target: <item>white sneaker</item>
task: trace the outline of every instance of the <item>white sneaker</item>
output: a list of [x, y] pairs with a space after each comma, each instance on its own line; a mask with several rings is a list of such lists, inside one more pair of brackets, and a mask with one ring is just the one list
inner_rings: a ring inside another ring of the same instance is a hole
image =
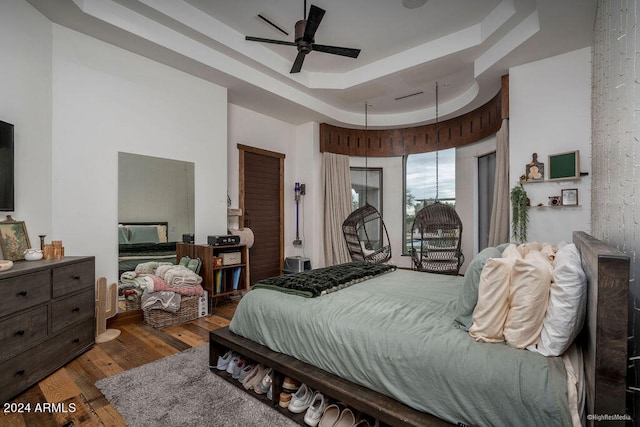
[[316, 427], [320, 420], [327, 405], [324, 395], [318, 392], [317, 391], [313, 397], [312, 401], [305, 414], [304, 419], [305, 424], [312, 427]]
[[238, 354], [233, 354], [233, 356], [227, 367], [226, 372], [232, 375], [238, 363], [242, 360], [242, 356]]
[[304, 384], [302, 384], [296, 393], [292, 395], [291, 401], [288, 407], [289, 411], [293, 413], [301, 413], [307, 410], [311, 403], [314, 397], [314, 394], [312, 390]]
[[234, 354], [231, 350], [228, 350], [223, 356], [219, 356], [218, 359], [216, 367], [219, 370], [226, 370]]
[[238, 382], [243, 383], [252, 377], [257, 371], [260, 365], [256, 364], [247, 364], [242, 370], [239, 376], [238, 377]]

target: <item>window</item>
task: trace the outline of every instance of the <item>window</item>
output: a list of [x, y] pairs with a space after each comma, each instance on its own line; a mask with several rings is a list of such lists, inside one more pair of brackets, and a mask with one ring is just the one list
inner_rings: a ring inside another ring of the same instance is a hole
[[423, 153], [404, 156], [405, 219], [404, 223], [405, 237], [403, 254], [409, 254], [411, 249], [411, 237], [413, 221], [416, 213], [425, 206], [434, 202], [436, 197], [436, 186], [438, 190], [438, 199], [443, 203], [447, 203], [455, 207], [455, 148], [438, 151], [438, 172], [436, 177], [436, 152]]
[[[367, 203], [375, 208], [382, 214], [382, 168], [374, 168], [350, 167], [351, 179], [351, 187], [353, 211], [363, 206]], [[360, 238], [363, 240], [369, 240], [373, 246], [367, 249], [378, 249], [383, 243], [383, 230], [381, 221], [373, 221], [367, 224], [366, 236], [361, 234]]]

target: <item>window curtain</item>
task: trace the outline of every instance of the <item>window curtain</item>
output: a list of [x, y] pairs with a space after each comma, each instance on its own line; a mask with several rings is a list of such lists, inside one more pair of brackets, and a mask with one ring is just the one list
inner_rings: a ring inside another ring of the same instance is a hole
[[488, 246], [496, 246], [502, 243], [509, 242], [509, 214], [510, 210], [509, 191], [509, 142], [508, 119], [503, 119], [501, 127], [496, 136], [496, 165], [493, 202], [490, 221]]
[[324, 200], [324, 249], [325, 265], [327, 266], [349, 262], [350, 258], [342, 231], [342, 224], [352, 210], [350, 166], [348, 156], [324, 152], [322, 156], [322, 177]]

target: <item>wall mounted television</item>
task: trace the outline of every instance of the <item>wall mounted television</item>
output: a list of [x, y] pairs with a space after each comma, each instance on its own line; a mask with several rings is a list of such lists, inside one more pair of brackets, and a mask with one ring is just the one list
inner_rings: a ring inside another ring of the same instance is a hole
[[14, 211], [15, 206], [14, 187], [14, 125], [0, 121], [0, 211]]

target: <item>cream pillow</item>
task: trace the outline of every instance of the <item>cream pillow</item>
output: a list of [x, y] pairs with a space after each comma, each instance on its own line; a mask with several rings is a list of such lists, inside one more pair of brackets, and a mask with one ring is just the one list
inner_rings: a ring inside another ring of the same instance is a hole
[[504, 337], [508, 345], [518, 348], [524, 348], [539, 341], [541, 333], [549, 299], [549, 292], [552, 274], [552, 266], [547, 257], [540, 252], [529, 248], [524, 259], [516, 259], [511, 277], [511, 283], [508, 301], [509, 308], [504, 327]]
[[503, 250], [502, 255], [505, 258], [517, 258], [521, 259], [523, 258], [521, 252], [520, 252], [515, 244], [510, 244]]
[[503, 329], [509, 308], [508, 304], [509, 290], [512, 270], [517, 258], [511, 256], [500, 258], [491, 258], [487, 260], [481, 272], [478, 290], [478, 300], [472, 316], [472, 325], [469, 330], [470, 335], [477, 341], [484, 342], [500, 342], [504, 341]]

